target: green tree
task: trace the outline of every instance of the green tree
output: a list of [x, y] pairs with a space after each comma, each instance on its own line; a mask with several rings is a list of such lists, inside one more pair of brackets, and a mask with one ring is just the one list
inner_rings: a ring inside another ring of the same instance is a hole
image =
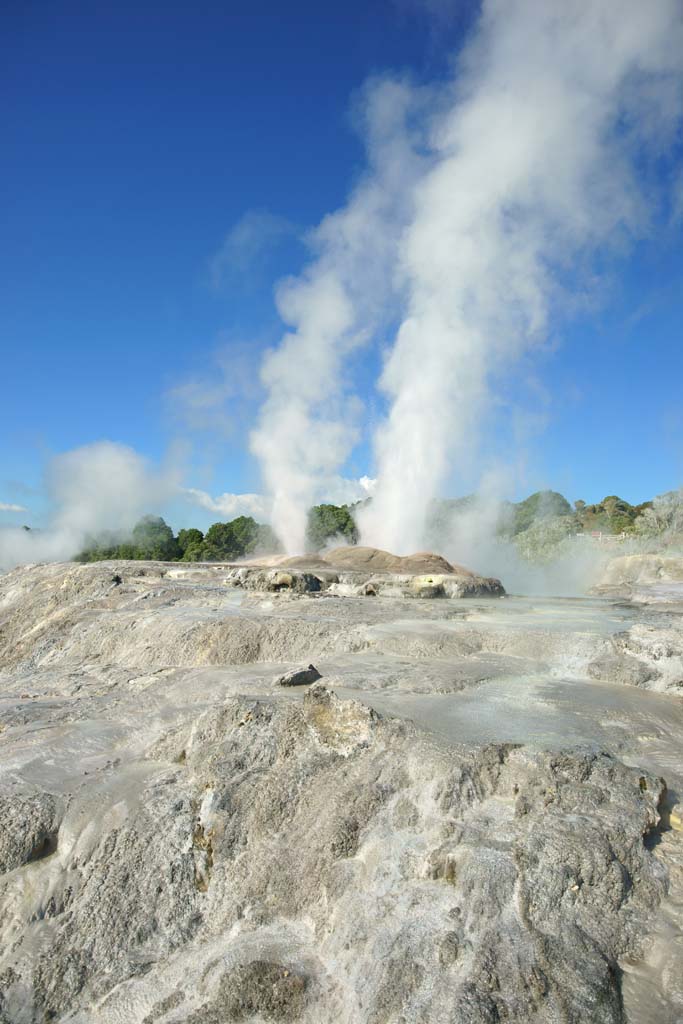
[[516, 535], [513, 542], [522, 557], [528, 561], [541, 564], [552, 561], [568, 551], [569, 538], [573, 528], [571, 516], [565, 516], [542, 517], [534, 521], [529, 528]]
[[263, 527], [251, 517], [241, 516], [227, 523], [216, 523], [209, 527], [204, 538], [205, 557], [210, 560], [233, 560], [253, 552], [258, 545]]
[[208, 560], [228, 560], [238, 556], [232, 523], [217, 522], [211, 525], [206, 532], [204, 539], [204, 549]]
[[189, 544], [183, 553], [182, 560], [188, 562], [196, 562], [210, 560], [207, 555], [206, 545], [202, 543], [200, 544]]
[[634, 531], [636, 521], [646, 506], [633, 506], [628, 502], [616, 495], [607, 495], [601, 502], [577, 508], [577, 512], [581, 526], [584, 531], [600, 531], [606, 533], [616, 534]]
[[231, 521], [230, 526], [232, 527], [238, 557], [253, 553], [257, 546], [260, 534], [260, 526], [252, 517], [246, 516], [240, 516]]
[[306, 546], [308, 551], [320, 551], [327, 543], [337, 538], [355, 545], [358, 540], [358, 530], [355, 522], [347, 505], [339, 506], [328, 504], [320, 504], [309, 509], [306, 536]]
[[188, 560], [198, 560], [194, 558], [186, 558], [188, 549], [192, 549], [201, 548], [204, 538], [203, 532], [196, 528], [180, 529], [177, 538], [177, 543], [181, 558]]
[[645, 503], [641, 513], [636, 522], [636, 528], [639, 533], [645, 536], [666, 536], [680, 539], [683, 535], [683, 487], [677, 491], [672, 491], [656, 496], [651, 503]]
[[103, 557], [116, 559], [129, 560], [140, 559], [139, 549], [134, 545], [130, 543], [123, 543], [112, 549], [110, 554], [107, 554]]
[[132, 542], [137, 552], [135, 558], [166, 561], [179, 559], [179, 548], [172, 530], [160, 516], [145, 515], [134, 527], [132, 533]]

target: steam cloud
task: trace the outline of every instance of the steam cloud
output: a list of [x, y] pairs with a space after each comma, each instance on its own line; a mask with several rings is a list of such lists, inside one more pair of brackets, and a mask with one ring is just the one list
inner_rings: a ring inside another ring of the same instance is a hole
[[0, 570], [28, 562], [65, 560], [76, 554], [91, 536], [107, 530], [124, 531], [131, 528], [140, 515], [161, 503], [177, 492], [178, 484], [174, 470], [154, 471], [142, 456], [126, 446], [111, 442], [98, 442], [55, 456], [49, 465], [46, 482], [47, 493], [56, 511], [48, 529], [27, 531], [21, 528], [4, 528], [0, 530]]
[[399, 324], [379, 382], [389, 407], [374, 436], [377, 483], [372, 502], [359, 513], [363, 541], [404, 554], [423, 545], [427, 508], [478, 433], [475, 427], [489, 395], [490, 376], [545, 338], [564, 293], [581, 286], [578, 271], [594, 256], [646, 228], [648, 211], [640, 178], [645, 157], [660, 158], [679, 118], [683, 52], [683, 21], [679, 0], [561, 0], [484, 0], [479, 21], [450, 82], [427, 89], [396, 81], [371, 81], [362, 102], [369, 168], [346, 207], [325, 219], [312, 237], [316, 256], [301, 277], [283, 282], [277, 294], [279, 312], [292, 329], [265, 361], [262, 376], [269, 393], [251, 441], [273, 500], [273, 520], [288, 550], [302, 551], [306, 510], [324, 481], [338, 473], [358, 440], [359, 406], [344, 372], [350, 355], [359, 345], [380, 342], [391, 324]]
[[369, 168], [345, 208], [325, 218], [309, 240], [318, 257], [300, 277], [283, 281], [275, 296], [282, 319], [293, 328], [265, 358], [261, 377], [269, 393], [251, 438], [251, 447], [260, 460], [267, 489], [273, 497], [273, 520], [288, 552], [304, 549], [306, 510], [318, 496], [327, 497], [330, 484], [339, 484], [339, 471], [358, 438], [359, 399], [349, 394], [343, 363], [358, 346], [368, 342], [387, 317], [387, 297], [392, 291], [393, 258], [401, 231], [408, 218], [408, 207], [421, 164], [413, 143], [411, 120], [422, 102], [420, 94], [401, 82], [380, 82], [369, 85], [358, 108], [367, 144]]

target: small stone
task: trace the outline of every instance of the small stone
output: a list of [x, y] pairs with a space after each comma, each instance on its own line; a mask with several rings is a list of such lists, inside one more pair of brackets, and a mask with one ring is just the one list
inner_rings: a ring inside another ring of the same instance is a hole
[[308, 668], [302, 669], [295, 669], [288, 672], [275, 678], [274, 685], [279, 686], [289, 686], [310, 685], [323, 677], [313, 665], [309, 664]]
[[458, 958], [460, 948], [460, 944], [458, 934], [454, 931], [449, 931], [443, 938], [439, 948], [439, 960], [442, 965], [446, 966], [455, 963]]

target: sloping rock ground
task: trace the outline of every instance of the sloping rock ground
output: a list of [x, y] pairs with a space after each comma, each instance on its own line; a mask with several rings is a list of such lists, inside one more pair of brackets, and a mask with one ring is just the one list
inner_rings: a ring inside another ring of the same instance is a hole
[[[266, 1021], [357, 1024], [595, 1021], [658, 1024], [683, 1011], [680, 950], [670, 940], [682, 889], [676, 797], [666, 794], [659, 775], [680, 786], [682, 724], [676, 696], [642, 692], [651, 682], [622, 677], [623, 688], [591, 677], [590, 665], [612, 653], [616, 637], [644, 627], [630, 604], [412, 601], [250, 592], [224, 583], [226, 568], [196, 569], [192, 577], [172, 579], [167, 565], [122, 563], [112, 566], [40, 566], [0, 576], [0, 1020], [5, 1024]], [[511, 718], [497, 703], [505, 693], [518, 709], [540, 692], [540, 703], [561, 708], [577, 690], [583, 694], [571, 721], [585, 717], [583, 740], [545, 742], [537, 715], [519, 719], [530, 738], [510, 744]], [[272, 690], [273, 674], [313, 660], [324, 677], [304, 694]], [[462, 741], [467, 708], [492, 723], [496, 742]]]
[[169, 1020], [293, 1019], [298, 1020], [436, 1021], [567, 1020], [622, 1020], [617, 958], [637, 951], [649, 911], [663, 893], [664, 879], [644, 840], [656, 830], [662, 786], [656, 778], [627, 769], [606, 755], [535, 755], [502, 745], [464, 752], [440, 749], [402, 721], [384, 721], [360, 703], [339, 700], [319, 683], [299, 703], [281, 706], [237, 699], [212, 707], [150, 744], [147, 769], [134, 802], [121, 792], [114, 767], [102, 769], [103, 806], [84, 815], [83, 787], [71, 787], [54, 852], [34, 861], [23, 836], [20, 816], [11, 813], [19, 794], [3, 803], [2, 835], [16, 868], [3, 877], [3, 1012], [7, 1020], [93, 1019], [147, 1019], [172, 1004]]
[[665, 582], [683, 583], [683, 556], [658, 553], [622, 555], [609, 561], [596, 587], [600, 591], [616, 590], [622, 593], [628, 588]]
[[594, 589], [596, 593], [609, 596], [620, 596], [636, 607], [658, 607], [659, 615], [642, 616], [645, 620], [635, 624], [627, 631], [615, 634], [610, 651], [599, 657], [591, 667], [591, 675], [596, 679], [612, 678], [635, 685], [663, 691], [672, 691], [683, 695], [683, 649], [681, 624], [683, 620], [683, 556], [660, 553], [626, 555], [614, 558], [606, 566], [601, 579]]
[[[288, 583], [282, 589], [264, 590], [261, 577], [280, 570], [238, 569], [222, 566], [179, 568], [173, 564], [132, 562], [78, 566], [45, 565], [12, 572], [0, 578], [0, 670], [31, 671], [71, 664], [77, 676], [85, 669], [97, 673], [102, 665], [106, 682], [114, 665], [155, 672], [169, 667], [291, 661], [307, 663], [342, 653], [376, 652], [388, 657], [459, 662], [467, 679], [477, 658], [492, 670], [511, 670], [510, 658], [551, 670], [678, 693], [683, 692], [683, 631], [677, 605], [660, 604], [634, 618], [633, 604], [623, 604], [622, 617], [599, 624], [571, 618], [575, 606], [567, 601], [555, 608], [553, 617], [536, 609], [520, 623], [519, 602], [502, 601], [480, 612], [463, 601], [387, 602], [382, 588], [376, 598], [338, 601], [340, 583], [321, 591], [300, 591]], [[400, 587], [387, 575], [386, 589]]]

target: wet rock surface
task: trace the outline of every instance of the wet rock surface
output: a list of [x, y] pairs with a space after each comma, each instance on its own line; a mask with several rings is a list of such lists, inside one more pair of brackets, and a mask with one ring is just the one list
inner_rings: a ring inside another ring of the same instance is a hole
[[[669, 1022], [683, 1013], [681, 947], [671, 940], [683, 888], [679, 804], [683, 705], [675, 685], [679, 629], [668, 609], [602, 601], [408, 601], [236, 588], [226, 578], [226, 568], [117, 563], [121, 584], [112, 585], [112, 566], [40, 566], [0, 576], [0, 1020], [14, 1024], [237, 1021], [368, 1022]], [[300, 670], [311, 662], [324, 677], [305, 686], [273, 686], [273, 678]]]

